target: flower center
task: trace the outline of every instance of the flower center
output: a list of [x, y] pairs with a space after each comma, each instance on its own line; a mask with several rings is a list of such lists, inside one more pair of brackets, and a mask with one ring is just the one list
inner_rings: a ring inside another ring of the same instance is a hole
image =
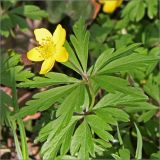
[[53, 55], [55, 51], [55, 46], [51, 38], [48, 37], [44, 39], [43, 38], [41, 46], [39, 46], [39, 51], [44, 58], [45, 59], [49, 58], [49, 57], [53, 56]]

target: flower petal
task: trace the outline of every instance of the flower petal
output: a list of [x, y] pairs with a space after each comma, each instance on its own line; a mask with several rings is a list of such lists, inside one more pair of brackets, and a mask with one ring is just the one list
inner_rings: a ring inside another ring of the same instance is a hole
[[117, 3], [117, 7], [120, 7], [123, 1], [124, 0], [118, 0]]
[[64, 62], [68, 61], [68, 59], [69, 55], [67, 51], [64, 47], [60, 47], [62, 48], [57, 49], [55, 54], [54, 55], [55, 60], [58, 62]]
[[45, 74], [50, 71], [53, 67], [55, 62], [55, 59], [52, 57], [49, 58], [44, 60], [44, 62], [43, 62], [41, 67], [40, 74]]
[[98, 1], [100, 4], [104, 4], [105, 2], [105, 0], [100, 0]]
[[40, 61], [44, 60], [44, 59], [40, 52], [39, 52], [41, 48], [40, 47], [36, 47], [27, 52], [27, 58], [32, 61]]
[[63, 46], [66, 38], [66, 33], [65, 28], [64, 30], [60, 24], [56, 27], [55, 33], [54, 31], [53, 36], [53, 41], [57, 48], [58, 47], [59, 48]]
[[51, 34], [49, 30], [48, 32], [48, 30], [44, 28], [39, 28], [41, 29], [35, 29], [34, 32], [36, 39], [39, 43], [41, 45], [42, 45], [47, 42], [47, 41], [52, 39], [52, 34]]
[[115, 1], [111, 0], [108, 0], [110, 1], [105, 1], [105, 3], [103, 7], [103, 11], [107, 13], [113, 13], [115, 10], [117, 6], [117, 1], [113, 0]]

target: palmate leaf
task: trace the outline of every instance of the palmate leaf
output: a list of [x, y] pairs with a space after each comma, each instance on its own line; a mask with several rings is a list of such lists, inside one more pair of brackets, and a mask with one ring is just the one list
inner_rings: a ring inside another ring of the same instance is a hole
[[110, 93], [105, 95], [94, 107], [94, 109], [101, 108], [109, 106], [113, 106], [115, 107], [120, 105], [120, 106], [124, 105], [122, 106], [127, 105], [133, 105], [133, 103], [138, 102], [144, 102], [149, 99], [147, 98], [149, 97], [143, 96], [136, 96], [128, 95], [118, 92], [114, 92], [116, 93]]
[[86, 121], [84, 120], [81, 124], [76, 130], [72, 139], [71, 143], [71, 147], [70, 149], [71, 155], [75, 155], [78, 151], [78, 157], [79, 159], [88, 160], [89, 158], [89, 154], [93, 154], [94, 150], [94, 146], [91, 133], [90, 129]]
[[129, 2], [125, 8], [123, 9], [122, 16], [123, 18], [127, 16], [131, 21], [137, 21], [137, 22], [139, 21], [144, 17], [145, 13], [145, 6], [146, 8], [144, 1], [139, 0], [135, 0], [133, 1], [129, 1]]
[[139, 102], [141, 103], [137, 102], [139, 103], [134, 102], [134, 103], [129, 105], [126, 107], [124, 107], [125, 111], [129, 112], [130, 113], [138, 112], [152, 110], [157, 110], [158, 108], [158, 107], [154, 105], [147, 102]]
[[154, 77], [149, 77], [148, 81], [147, 82], [144, 86], [144, 91], [155, 100], [158, 102], [160, 102], [160, 85], [157, 85], [159, 84], [155, 82], [153, 78]]
[[4, 55], [1, 54], [1, 59], [0, 60], [1, 64], [0, 62], [1, 70], [0, 71], [2, 72], [7, 70], [8, 69], [9, 69], [17, 65], [18, 65], [18, 64], [20, 60], [20, 55], [19, 54], [15, 54], [17, 53], [13, 51], [9, 54], [11, 55], [6, 55], [8, 56]]
[[104, 89], [108, 92], [115, 93], [115, 91], [118, 91], [123, 93], [127, 95], [137, 96], [143, 98], [145, 98], [146, 97], [140, 89], [138, 88], [133, 87], [129, 86], [129, 82], [128, 81], [118, 77], [105, 75], [100, 75], [91, 77], [94, 81], [96, 81], [99, 86]]
[[9, 36], [10, 32], [9, 33], [10, 30], [13, 26], [12, 21], [9, 15], [3, 15], [0, 19], [1, 28], [0, 29], [0, 35], [7, 37]]
[[45, 11], [40, 9], [38, 6], [32, 5], [26, 5], [19, 7], [15, 8], [10, 11], [11, 14], [15, 14], [27, 17], [33, 19], [40, 19], [44, 17], [47, 17], [48, 15]]
[[[155, 115], [156, 111], [157, 110], [150, 110], [146, 112], [144, 112], [140, 117], [139, 115], [138, 122], [142, 122], [143, 121], [145, 123], [148, 121]], [[157, 107], [157, 109], [158, 109], [158, 108]]]
[[[19, 16], [15, 14], [10, 14], [9, 12], [9, 16], [11, 19], [13, 27], [16, 27], [18, 25], [22, 31], [24, 31], [28, 29], [28, 25], [25, 19], [20, 16]], [[12, 29], [11, 27], [10, 29]]]
[[145, 0], [148, 8], [147, 13], [149, 18], [151, 19], [155, 18], [153, 17], [156, 16], [158, 11], [158, 0], [152, 1], [152, 4], [150, 0]]
[[102, 119], [104, 120], [102, 121], [106, 121], [104, 122], [112, 125], [117, 125], [118, 122], [117, 121], [112, 115], [113, 114], [108, 114], [107, 117], [105, 112], [102, 111], [104, 110], [98, 109], [93, 110], [95, 111], [96, 115]]
[[[71, 92], [65, 99], [59, 107], [57, 112], [56, 114], [58, 118], [56, 120], [52, 121], [49, 123], [44, 127], [41, 130], [38, 137], [37, 137], [36, 141], [44, 141], [48, 136], [51, 131], [52, 131], [52, 133], [53, 137], [55, 133], [65, 125], [66, 126], [68, 122], [68, 120], [69, 122], [73, 113], [73, 111], [76, 111], [81, 105], [84, 101], [84, 95], [83, 90], [84, 92], [84, 86], [82, 85], [80, 85], [76, 87], [69, 92]], [[77, 100], [77, 96], [79, 96], [79, 100]]]
[[114, 49], [112, 48], [106, 49], [98, 58], [95, 63], [94, 68], [93, 74], [94, 72], [94, 74], [101, 69], [106, 65], [111, 62], [117, 59], [122, 57], [127, 56], [133, 53], [134, 50], [140, 46], [140, 43], [136, 43], [131, 45], [130, 45], [126, 47], [127, 46], [124, 46], [120, 48], [114, 52], [113, 53]]
[[[67, 134], [69, 134], [68, 131], [69, 133], [72, 128], [73, 130], [77, 121], [80, 117], [73, 117], [72, 119], [67, 126], [63, 128], [59, 134], [56, 134], [54, 138], [53, 137], [52, 132], [50, 132], [49, 137], [48, 136], [47, 140], [42, 147], [41, 152], [43, 156], [43, 159], [53, 159], [55, 158], [58, 151], [62, 143], [62, 146], [64, 142], [67, 142], [65, 141], [64, 140]], [[68, 149], [68, 146], [67, 147]]]
[[1, 83], [4, 85], [9, 86], [11, 87], [13, 79], [15, 80], [13, 81], [25, 81], [29, 78], [33, 77], [34, 74], [29, 71], [25, 70], [24, 71], [24, 66], [20, 65], [19, 66], [20, 59], [20, 55], [13, 51], [12, 50], [11, 55], [7, 55], [6, 57], [2, 56], [1, 59], [1, 67], [0, 74], [2, 75], [1, 78]]
[[[6, 9], [7, 12], [4, 12], [1, 17], [0, 21], [2, 25], [1, 29], [0, 30], [0, 34], [6, 37], [8, 37], [10, 33], [11, 30], [18, 25], [20, 28], [20, 29], [24, 30], [28, 29], [28, 26], [24, 17], [26, 17], [32, 19], [42, 19], [43, 17], [47, 17], [48, 14], [43, 10], [41, 10], [38, 6], [32, 5], [22, 5], [24, 6], [17, 7], [13, 7], [13, 9], [9, 9], [12, 7], [10, 6], [9, 5]], [[3, 3], [3, 7], [5, 7], [5, 3]]]
[[[58, 109], [56, 115], [58, 118], [55, 120], [51, 122], [45, 127], [41, 130], [39, 137], [38, 136], [37, 140], [44, 141], [46, 138], [47, 140], [42, 147], [42, 152], [44, 159], [50, 157], [55, 158], [56, 154], [60, 148], [59, 143], [63, 143], [62, 144], [60, 151], [61, 155], [65, 155], [68, 151], [70, 147], [71, 137], [74, 130], [74, 126], [70, 127], [70, 129], [63, 134], [64, 128], [67, 127], [72, 120], [70, 119], [73, 119], [73, 111], [77, 110], [84, 102], [84, 85], [82, 84], [73, 89], [70, 94], [67, 96]], [[56, 145], [55, 147], [52, 147], [56, 140], [59, 141]], [[59, 137], [62, 133], [63, 139], [60, 137]], [[79, 96], [79, 100], [77, 100], [77, 96]], [[79, 116], [77, 119], [82, 117]]]
[[114, 140], [113, 136], [108, 132], [106, 131], [111, 131], [112, 129], [109, 124], [105, 123], [105, 121], [99, 117], [95, 115], [88, 115], [90, 116], [86, 116], [86, 118], [85, 118], [88, 123], [93, 131], [102, 139], [108, 142], [110, 139], [110, 141]]
[[124, 159], [126, 160], [130, 160], [130, 151], [127, 149], [119, 149], [119, 153], [121, 160], [125, 160]]
[[73, 35], [71, 35], [70, 39], [75, 50], [81, 64], [84, 71], [86, 71], [87, 67], [88, 55], [88, 49], [89, 37], [89, 33], [90, 32], [86, 31], [86, 28], [84, 24], [84, 19], [80, 18], [78, 22], [74, 25], [73, 29], [75, 36]]
[[160, 57], [159, 56], [149, 55], [142, 55], [135, 53], [118, 59], [117, 59], [111, 62], [101, 69], [98, 73], [101, 74], [105, 73], [106, 74], [118, 72], [125, 71], [127, 72], [135, 70], [145, 66], [149, 64], [147, 63], [152, 63], [156, 61], [160, 60]]
[[2, 72], [2, 76], [1, 81], [2, 84], [7, 86], [11, 86], [12, 80], [14, 77], [15, 81], [25, 81], [29, 78], [33, 77], [34, 74], [29, 71], [23, 69], [25, 68], [22, 66], [16, 66], [9, 69], [6, 69], [6, 71]]
[[79, 82], [79, 80], [73, 77], [70, 77], [64, 74], [60, 73], [52, 72], [50, 72], [46, 74], [45, 77], [43, 77], [37, 76], [32, 79], [34, 80], [29, 80], [19, 84], [18, 87], [22, 87], [27, 88], [25, 87], [34, 88], [39, 88], [52, 85], [67, 84]]
[[12, 99], [9, 95], [4, 92], [5, 91], [0, 90], [0, 97], [1, 101], [0, 108], [0, 125], [4, 125], [4, 124], [8, 125], [9, 123], [9, 116], [11, 112], [9, 109], [9, 105], [10, 106], [14, 105], [12, 103]]
[[33, 100], [31, 100], [26, 103], [26, 107], [23, 107], [19, 112], [14, 115], [15, 119], [17, 117], [24, 117], [24, 116], [33, 114], [37, 112], [38, 111], [43, 111], [47, 109], [52, 106], [56, 101], [57, 103], [59, 99], [63, 97], [66, 97], [68, 93], [69, 93], [79, 84], [72, 84], [64, 86], [54, 88], [43, 92], [42, 93], [38, 93], [33, 96]]
[[62, 122], [63, 118], [62, 116], [58, 118], [49, 122], [48, 124], [41, 128], [41, 129], [38, 136], [35, 140], [35, 142], [41, 142], [46, 141], [50, 133], [52, 132], [52, 136], [55, 136], [56, 133], [60, 131], [62, 127]]
[[[102, 115], [110, 115], [115, 119], [115, 123], [117, 121], [129, 122], [129, 116], [126, 112], [121, 109], [110, 107], [104, 107], [106, 108], [101, 108], [94, 110], [95, 113], [105, 120], [104, 116]], [[102, 113], [104, 114], [101, 114]]]
[[70, 149], [71, 141], [72, 136], [75, 128], [73, 127], [71, 127], [69, 131], [66, 133], [64, 138], [62, 144], [60, 151], [61, 156], [62, 155], [65, 155], [68, 151]]
[[[84, 101], [85, 90], [85, 86], [83, 84], [81, 85], [80, 85], [77, 87], [70, 93], [59, 107], [56, 113], [56, 116], [59, 117], [61, 115], [67, 114], [71, 114], [72, 116], [73, 112], [74, 111], [78, 110], [79, 112], [79, 108], [83, 105]], [[77, 100], [77, 96], [79, 97]]]
[[76, 56], [76, 55], [71, 47], [67, 41], [65, 44], [65, 47], [69, 54], [69, 61], [68, 61], [64, 63], [63, 64], [69, 68], [70, 68], [80, 74], [80, 72], [83, 72], [82, 68]]
[[[88, 49], [89, 37], [89, 33], [86, 29], [85, 25], [83, 24], [85, 23], [83, 18], [80, 18], [78, 22], [76, 23], [75, 24], [73, 28], [74, 33], [75, 34], [70, 36], [71, 43], [70, 45], [67, 41], [65, 44], [65, 46], [69, 54], [69, 61], [64, 63], [63, 64], [80, 74], [84, 71], [86, 72], [87, 68], [88, 54]], [[71, 46], [73, 46], [74, 50], [73, 50]]]

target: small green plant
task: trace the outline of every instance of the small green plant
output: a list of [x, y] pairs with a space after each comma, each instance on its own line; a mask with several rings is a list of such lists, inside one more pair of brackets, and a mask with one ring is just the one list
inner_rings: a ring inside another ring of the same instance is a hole
[[29, 18], [34, 20], [37, 19], [39, 20], [43, 18], [43, 17], [47, 17], [47, 13], [43, 10], [41, 10], [38, 6], [32, 5], [23, 4], [22, 6], [17, 6], [17, 1], [15, 0], [9, 0], [7, 1], [2, 1], [1, 3], [0, 10], [1, 8], [0, 15], [1, 15], [0, 22], [1, 26], [0, 31], [0, 35], [5, 36], [3, 37], [7, 37], [11, 34], [14, 35], [14, 29], [16, 26], [20, 26], [19, 27], [22, 31], [26, 31], [28, 28], [27, 21], [26, 23], [26, 18]]
[[[138, 159], [142, 159], [142, 136], [137, 123], [133, 118], [134, 113], [140, 114], [139, 121], [140, 122], [149, 120], [157, 110], [157, 106], [148, 102], [148, 97], [136, 82], [132, 81], [132, 74], [136, 71], [149, 69], [151, 66], [156, 65], [160, 58], [157, 54], [140, 54], [138, 50], [143, 48], [140, 43], [133, 43], [129, 45], [120, 47], [116, 49], [109, 47], [105, 48], [93, 64], [88, 64], [89, 55], [88, 52], [90, 33], [86, 29], [83, 19], [80, 19], [73, 27], [74, 34], [70, 36], [70, 41], [65, 43], [65, 47], [69, 54], [69, 61], [61, 63], [75, 72], [79, 75], [74, 78], [63, 73], [50, 72], [42, 76], [37, 76], [28, 71], [24, 70], [22, 66], [18, 66], [19, 59], [17, 55], [12, 56], [2, 63], [2, 74], [9, 73], [7, 78], [1, 80], [3, 85], [12, 86], [13, 95], [12, 99], [3, 92], [4, 100], [3, 104], [14, 108], [12, 112], [8, 109], [3, 110], [2, 122], [6, 121], [10, 126], [13, 132], [19, 157], [24, 159], [28, 159], [26, 139], [22, 118], [40, 111], [41, 112], [49, 109], [54, 110], [54, 119], [49, 119], [49, 123], [45, 123], [42, 127], [35, 142], [42, 142], [41, 154], [44, 159], [67, 159], [69, 158], [87, 160], [90, 158], [95, 158], [100, 157], [105, 150], [110, 150], [117, 140], [118, 146], [116, 152], [112, 151], [109, 158], [122, 159], [128, 160], [132, 157]], [[133, 133], [137, 135], [137, 146], [133, 156], [123, 141], [119, 127], [123, 121], [124, 126], [132, 126], [136, 131]], [[31, 100], [27, 101], [26, 105], [19, 110], [16, 100], [16, 86], [22, 88], [37, 88], [46, 87], [46, 90], [35, 94]], [[150, 76], [150, 80], [145, 87], [145, 93], [150, 94], [150, 86], [155, 85], [155, 89], [151, 96], [158, 100], [156, 89], [157, 81], [153, 84]], [[16, 126], [16, 121], [19, 126], [21, 134], [21, 146], [19, 145], [15, 130]], [[13, 80], [8, 82], [7, 80]]]

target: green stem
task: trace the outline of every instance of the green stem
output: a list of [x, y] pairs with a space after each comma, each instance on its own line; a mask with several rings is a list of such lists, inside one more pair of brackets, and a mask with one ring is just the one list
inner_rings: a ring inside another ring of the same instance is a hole
[[29, 160], [29, 156], [27, 143], [25, 129], [22, 119], [18, 119], [17, 121], [19, 126], [20, 131], [21, 143], [22, 147], [22, 151], [23, 159], [25, 160]]
[[[19, 127], [21, 140], [21, 146], [22, 150], [23, 160], [28, 160], [29, 158], [27, 143], [26, 138], [25, 129], [22, 119], [18, 118], [17, 121]], [[12, 89], [13, 95], [12, 93], [13, 97], [13, 106], [15, 107], [15, 111], [18, 111], [19, 109], [18, 103], [17, 100], [17, 96], [16, 83], [14, 78], [12, 80]], [[13, 74], [12, 77], [14, 77], [14, 76]]]
[[88, 85], [91, 97], [91, 103], [89, 109], [91, 111], [94, 105], [95, 101], [95, 97], [94, 90], [90, 81], [89, 79], [88, 81]]
[[94, 90], [92, 86], [91, 82], [88, 78], [88, 77], [87, 73], [85, 73], [80, 70], [70, 61], [69, 61], [72, 65], [82, 77], [86, 82], [88, 86], [91, 98], [91, 101], [89, 109], [91, 111], [94, 105], [95, 101], [95, 97]]

